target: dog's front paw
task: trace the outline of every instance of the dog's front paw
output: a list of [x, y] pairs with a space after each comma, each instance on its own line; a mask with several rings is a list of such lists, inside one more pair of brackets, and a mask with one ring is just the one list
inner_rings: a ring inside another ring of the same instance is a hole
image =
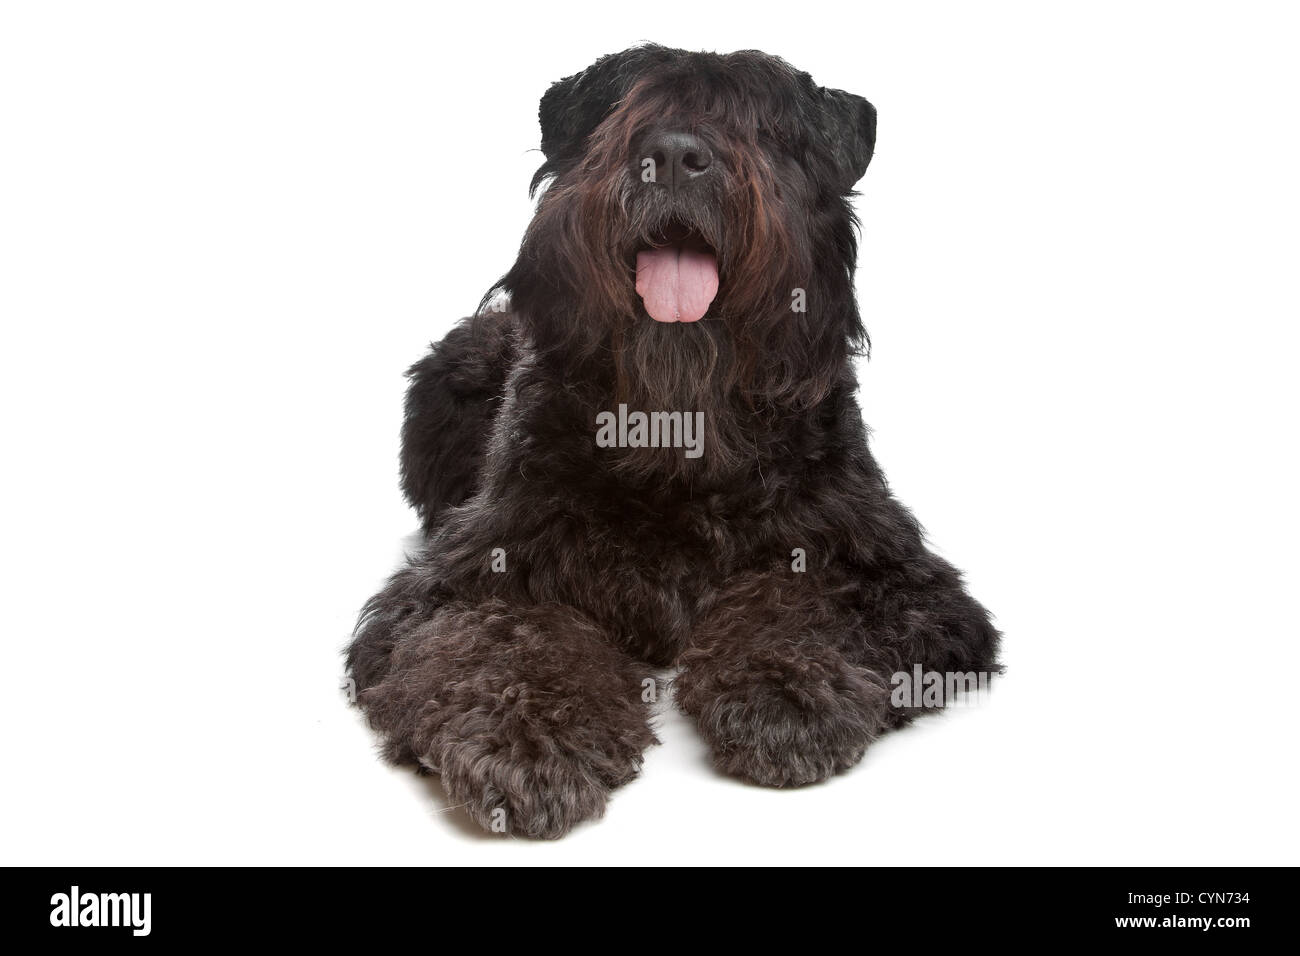
[[560, 694], [519, 682], [486, 699], [463, 687], [449, 688], [450, 705], [430, 701], [425, 712], [430, 725], [437, 728], [422, 749], [421, 765], [439, 774], [452, 805], [463, 806], [480, 825], [493, 832], [547, 839], [559, 838], [583, 821], [602, 816], [611, 791], [634, 778], [640, 770], [643, 749], [655, 741], [641, 704], [622, 696], [603, 698], [581, 693], [575, 686]]
[[705, 651], [688, 653], [677, 686], [677, 699], [684, 712], [693, 717], [712, 752], [715, 765], [723, 772], [766, 786], [791, 787], [820, 782], [859, 763], [869, 743], [884, 730], [889, 702], [888, 688], [868, 671], [849, 665], [834, 649], [818, 645], [793, 643], [756, 649], [728, 660], [713, 658]]
[[[524, 757], [481, 740], [464, 740], [442, 746], [435, 762], [430, 760], [427, 767], [438, 772], [451, 804], [464, 808], [480, 825], [492, 832], [546, 839], [561, 838], [580, 822], [602, 816], [611, 788], [594, 765], [561, 753]], [[635, 775], [638, 767], [630, 764], [623, 769], [625, 779]]]
[[655, 743], [643, 687], [645, 675], [606, 639], [605, 633], [576, 610], [557, 606], [511, 607], [497, 600], [479, 605], [446, 605], [394, 649], [388, 676], [359, 695], [370, 721], [385, 733], [387, 754], [396, 762], [415, 763], [440, 776], [453, 806], [463, 806], [480, 825], [493, 832], [545, 838], [559, 838], [581, 821], [602, 815], [609, 793], [638, 774], [644, 748]]

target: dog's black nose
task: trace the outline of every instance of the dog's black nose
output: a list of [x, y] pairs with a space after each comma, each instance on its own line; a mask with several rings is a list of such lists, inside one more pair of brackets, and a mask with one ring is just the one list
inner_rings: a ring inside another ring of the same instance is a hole
[[[707, 144], [701, 139], [693, 134], [677, 131], [655, 133], [647, 139], [642, 147], [640, 166], [643, 172], [643, 179], [660, 183], [673, 188], [679, 188], [699, 178], [708, 172], [713, 163], [713, 155]], [[648, 169], [652, 176], [644, 175]]]

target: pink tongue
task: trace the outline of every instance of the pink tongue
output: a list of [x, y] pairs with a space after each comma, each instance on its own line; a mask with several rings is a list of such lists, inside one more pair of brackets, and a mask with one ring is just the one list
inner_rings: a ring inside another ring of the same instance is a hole
[[718, 290], [718, 276], [715, 256], [710, 253], [669, 246], [638, 252], [636, 266], [636, 291], [642, 297], [646, 310], [654, 320], [662, 322], [695, 322], [703, 317]]

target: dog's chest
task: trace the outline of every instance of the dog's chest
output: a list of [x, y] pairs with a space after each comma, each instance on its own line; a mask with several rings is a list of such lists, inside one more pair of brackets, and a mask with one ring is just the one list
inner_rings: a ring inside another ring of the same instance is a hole
[[708, 596], [740, 568], [753, 564], [757, 550], [751, 517], [718, 509], [716, 502], [704, 501], [657, 509], [631, 507], [583, 527], [581, 555], [575, 555], [566, 584], [567, 598], [609, 629], [616, 641], [637, 656], [657, 664], [668, 665], [688, 644], [696, 617]]

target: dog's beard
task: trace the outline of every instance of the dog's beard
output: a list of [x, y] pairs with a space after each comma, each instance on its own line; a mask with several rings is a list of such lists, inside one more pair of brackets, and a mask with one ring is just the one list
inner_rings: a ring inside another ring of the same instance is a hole
[[699, 424], [703, 431], [695, 436], [701, 452], [697, 458], [687, 457], [681, 448], [618, 448], [614, 468], [627, 477], [704, 476], [717, 473], [733, 464], [742, 453], [743, 436], [736, 431], [739, 420], [732, 407], [737, 373], [737, 353], [729, 331], [723, 323], [711, 321], [667, 324], [641, 320], [622, 325], [615, 337], [614, 352], [616, 367], [614, 404], [625, 404], [629, 412], [677, 412]]
[[699, 410], [719, 397], [721, 384], [732, 376], [735, 352], [722, 323], [669, 324], [634, 320], [618, 331], [615, 347], [617, 371], [617, 399], [642, 410]]

